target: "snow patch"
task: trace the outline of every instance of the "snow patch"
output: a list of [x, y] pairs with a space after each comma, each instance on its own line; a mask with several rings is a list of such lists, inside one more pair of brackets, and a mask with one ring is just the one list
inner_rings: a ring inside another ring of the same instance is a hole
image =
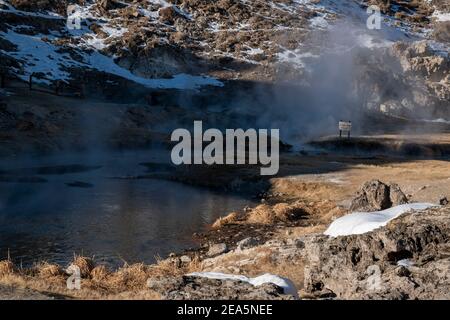
[[390, 208], [385, 210], [373, 212], [356, 212], [337, 219], [332, 223], [324, 233], [326, 235], [333, 237], [363, 234], [384, 226], [390, 221], [411, 210], [423, 210], [435, 206], [434, 204], [426, 203], [413, 203], [411, 204], [405, 204]]
[[213, 272], [196, 272], [186, 275], [188, 276], [199, 277], [203, 277], [211, 279], [225, 280], [240, 281], [248, 283], [254, 286], [258, 286], [262, 285], [266, 283], [272, 283], [282, 288], [285, 294], [291, 295], [298, 299], [298, 295], [297, 290], [294, 284], [289, 279], [278, 276], [271, 274], [264, 274], [260, 276], [253, 278], [249, 278], [245, 276], [241, 275], [235, 275]]
[[285, 49], [287, 48], [281, 48], [284, 50], [277, 54], [278, 61], [282, 63], [286, 63], [291, 64], [295, 67], [299, 69], [305, 68], [308, 63], [311, 59], [316, 59], [320, 57], [310, 52], [302, 52], [301, 49], [291, 50]]
[[[43, 73], [48, 77], [54, 79], [66, 80], [69, 79], [70, 75], [67, 71], [63, 70], [62, 66], [71, 67], [78, 65], [78, 63], [76, 63], [64, 54], [57, 53], [57, 47], [50, 43], [42, 40], [41, 36], [38, 35], [34, 36], [20, 34], [10, 30], [6, 33], [0, 31], [0, 34], [3, 38], [16, 45], [18, 50], [17, 52], [3, 52], [5, 54], [20, 60], [23, 64], [25, 73], [21, 76], [19, 75], [22, 79], [27, 80], [29, 75], [33, 73]], [[46, 80], [40, 80], [44, 83], [50, 83]]]
[[408, 267], [406, 268], [413, 266], [414, 264], [413, 262], [408, 259], [402, 259], [397, 262], [397, 265], [399, 266]]
[[313, 27], [325, 29], [327, 29], [329, 25], [326, 19], [322, 16], [318, 16], [308, 20], [310, 21], [310, 25]]
[[443, 22], [450, 21], [450, 13], [445, 13], [437, 10], [433, 13], [432, 18], [436, 19], [436, 21], [441, 22]]
[[450, 120], [448, 120], [441, 118], [437, 118], [439, 119], [427, 120], [429, 119], [423, 120], [424, 122], [437, 123], [450, 124]]
[[200, 87], [209, 85], [222, 87], [223, 83], [215, 78], [206, 76], [198, 76], [187, 74], [179, 74], [175, 75], [171, 78], [153, 79], [143, 78], [135, 75], [128, 70], [117, 65], [112, 58], [108, 57], [97, 52], [94, 53], [85, 57], [90, 65], [95, 69], [124, 78], [151, 88], [178, 89], [197, 89]]

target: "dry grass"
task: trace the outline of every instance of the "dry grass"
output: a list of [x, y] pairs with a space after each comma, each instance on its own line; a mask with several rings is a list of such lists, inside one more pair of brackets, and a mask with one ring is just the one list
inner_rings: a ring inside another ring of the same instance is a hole
[[15, 269], [15, 267], [13, 263], [8, 259], [9, 260], [0, 261], [0, 276], [3, 276], [8, 275], [14, 273]]
[[239, 216], [239, 213], [235, 212], [233, 212], [227, 215], [228, 216], [218, 218], [213, 224], [211, 228], [218, 229], [228, 224], [230, 224], [234, 223], [238, 220]]
[[45, 278], [61, 276], [65, 275], [65, 273], [62, 267], [58, 265], [49, 263], [47, 262], [39, 262], [35, 267], [35, 269], [37, 273], [40, 277]]
[[93, 259], [86, 257], [79, 256], [75, 256], [73, 261], [72, 264], [80, 269], [80, 273], [82, 278], [86, 278], [91, 276], [91, 271], [95, 268], [95, 264], [93, 260]]
[[303, 200], [307, 202], [314, 201], [321, 201], [325, 199], [333, 201], [339, 201], [343, 199], [341, 189], [334, 184], [325, 182], [304, 181], [307, 179], [299, 179], [280, 178], [276, 179], [273, 179], [272, 190], [273, 193], [283, 193], [286, 197]]
[[272, 206], [265, 204], [260, 205], [250, 211], [246, 219], [248, 223], [268, 224], [272, 224], [281, 221], [286, 222], [290, 221], [294, 221], [304, 216], [309, 214], [308, 210], [304, 203], [299, 202], [295, 202], [291, 204], [285, 203], [279, 203]]
[[161, 299], [160, 295], [147, 287], [147, 281], [151, 278], [156, 278], [177, 276], [196, 271], [200, 271], [200, 261], [198, 257], [194, 257], [189, 263], [181, 263], [178, 258], [159, 260], [155, 265], [147, 265], [140, 263], [129, 265], [127, 264], [115, 271], [111, 271], [104, 265], [95, 265], [93, 259], [76, 255], [72, 264], [78, 266], [82, 277], [81, 284], [81, 290], [68, 290], [66, 282], [69, 276], [61, 266], [45, 262], [41, 262], [29, 269], [16, 268], [10, 260], [0, 261], [0, 284], [21, 289], [25, 288], [46, 294], [50, 294], [70, 299]]
[[103, 281], [108, 278], [108, 277], [111, 273], [106, 266], [102, 265], [100, 265], [95, 267], [91, 270], [90, 275], [91, 279], [95, 282], [99, 282]]
[[251, 210], [251, 211], [248, 215], [247, 222], [252, 223], [270, 224], [274, 222], [276, 220], [276, 216], [270, 205], [265, 204], [261, 204]]

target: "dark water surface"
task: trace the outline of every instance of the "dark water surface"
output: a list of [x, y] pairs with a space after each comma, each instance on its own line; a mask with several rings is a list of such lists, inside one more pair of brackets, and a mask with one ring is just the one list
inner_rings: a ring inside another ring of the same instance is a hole
[[169, 253], [193, 246], [192, 234], [202, 230], [219, 216], [251, 204], [251, 200], [235, 195], [223, 194], [168, 181], [149, 179], [112, 179], [111, 177], [136, 175], [146, 173], [146, 168], [138, 164], [150, 161], [168, 161], [158, 151], [117, 153], [93, 157], [82, 155], [75, 155], [23, 160], [4, 161], [0, 163], [0, 203], [0, 259], [7, 257], [8, 251], [14, 261], [26, 265], [41, 260], [65, 264], [70, 261], [74, 253], [88, 255], [112, 265], [121, 265], [123, 261], [152, 263], [157, 255], [164, 257]]

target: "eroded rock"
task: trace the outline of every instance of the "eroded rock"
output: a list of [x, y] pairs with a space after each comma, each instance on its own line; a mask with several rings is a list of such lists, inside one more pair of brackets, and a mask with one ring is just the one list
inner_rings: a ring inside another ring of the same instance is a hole
[[410, 213], [392, 221], [387, 226], [365, 234], [332, 238], [322, 235], [313, 235], [305, 237], [305, 253], [306, 257], [305, 278], [305, 290], [311, 294], [319, 295], [324, 291], [332, 292], [338, 299], [450, 299], [450, 259], [447, 253], [450, 247], [450, 207], [428, 209], [420, 212]]
[[404, 204], [408, 202], [407, 198], [398, 185], [394, 184], [388, 185], [378, 180], [372, 180], [363, 184], [361, 188], [358, 191], [356, 197], [352, 200], [350, 208], [351, 211], [360, 211], [367, 212], [384, 210], [393, 206]]
[[291, 300], [295, 297], [284, 294], [284, 289], [274, 284], [268, 283], [258, 286], [254, 286], [246, 282], [230, 280], [210, 279], [203, 277], [184, 276], [177, 278], [151, 279], [147, 282], [150, 289], [159, 293], [164, 299], [175, 300]]
[[218, 243], [220, 244], [216, 244], [210, 245], [209, 249], [207, 253], [208, 256], [211, 257], [217, 256], [221, 254], [226, 253], [228, 250], [228, 248], [226, 244], [224, 243]]

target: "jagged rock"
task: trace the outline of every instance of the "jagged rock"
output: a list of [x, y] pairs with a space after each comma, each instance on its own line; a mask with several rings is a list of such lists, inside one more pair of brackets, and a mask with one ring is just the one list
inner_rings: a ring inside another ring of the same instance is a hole
[[362, 211], [366, 212], [383, 210], [397, 205], [404, 204], [408, 202], [407, 198], [398, 185], [396, 184], [387, 185], [379, 180], [372, 180], [363, 184], [363, 185], [357, 193], [356, 197], [352, 201], [350, 207], [350, 211]]
[[51, 10], [63, 15], [65, 15], [67, 10], [67, 6], [71, 3], [79, 3], [77, 4], [83, 3], [83, 0], [76, 1], [62, 0], [10, 0], [10, 3], [16, 8], [20, 10], [29, 11], [38, 11]]
[[401, 102], [399, 101], [394, 100], [390, 100], [380, 104], [380, 111], [387, 114], [394, 115], [401, 115], [405, 114], [405, 108]]
[[202, 277], [183, 276], [176, 278], [150, 279], [147, 283], [150, 289], [159, 293], [164, 299], [175, 300], [209, 300], [213, 299], [220, 300], [290, 300], [295, 298], [289, 295], [284, 294], [283, 288], [279, 287], [274, 284], [267, 283], [260, 286], [254, 286], [248, 283], [239, 281], [210, 279]]
[[172, 74], [187, 73], [192, 73], [199, 68], [197, 58], [188, 52], [170, 45], [157, 43], [151, 44], [147, 43], [147, 47], [143, 47], [142, 39], [144, 39], [144, 34], [142, 37], [135, 33], [131, 33], [131, 38], [122, 39], [127, 42], [127, 46], [131, 49], [116, 62], [121, 66], [130, 70], [134, 74], [146, 78], [169, 78]]
[[392, 206], [396, 206], [408, 203], [408, 199], [401, 189], [400, 188], [398, 184], [394, 184], [394, 183], [389, 185], [389, 193], [391, 204]]
[[390, 207], [389, 188], [386, 184], [383, 183], [378, 180], [372, 180], [365, 183], [358, 192], [356, 197], [352, 201], [350, 208], [351, 211], [376, 211], [383, 210]]
[[436, 40], [439, 41], [443, 42], [450, 43], [450, 21], [444, 21], [435, 24], [433, 35]]
[[[411, 44], [400, 42], [394, 44], [391, 49], [391, 55], [397, 59], [405, 73], [403, 77], [410, 79], [410, 89], [416, 106], [423, 108], [424, 105], [430, 108], [437, 108], [441, 102], [448, 101], [450, 94], [450, 81], [448, 81], [449, 76], [450, 64], [449, 56], [440, 54], [431, 48], [430, 44], [426, 41], [419, 41]], [[445, 109], [445, 106], [440, 108]], [[416, 80], [423, 79], [420, 81]]]
[[173, 6], [168, 6], [170, 7], [165, 7], [160, 9], [159, 12], [159, 20], [164, 23], [173, 24], [177, 18], [183, 18], [184, 16]]
[[261, 243], [257, 239], [249, 237], [242, 240], [237, 243], [237, 249], [240, 250], [244, 250], [255, 246]]
[[[450, 246], [450, 207], [426, 209], [420, 212], [406, 214], [390, 222], [387, 226], [365, 234], [332, 238], [322, 235], [305, 236], [305, 290], [311, 294], [319, 294], [325, 290], [330, 291], [339, 299], [450, 299], [450, 259], [447, 253]], [[398, 261], [405, 260], [409, 262], [400, 269]]]
[[211, 257], [217, 256], [221, 254], [226, 253], [228, 250], [228, 248], [226, 244], [224, 243], [218, 243], [220, 244], [216, 244], [210, 245], [209, 249], [207, 253], [208, 256]]
[[449, 204], [449, 202], [447, 198], [448, 197], [442, 196], [439, 200], [439, 204], [443, 206], [445, 206]]
[[120, 8], [123, 8], [127, 6], [126, 4], [114, 1], [115, 0], [98, 0], [97, 3], [100, 8], [106, 11], [112, 10]]
[[102, 30], [101, 26], [96, 23], [92, 23], [89, 27], [90, 30], [92, 31], [101, 38], [105, 38], [109, 35], [107, 33]]

